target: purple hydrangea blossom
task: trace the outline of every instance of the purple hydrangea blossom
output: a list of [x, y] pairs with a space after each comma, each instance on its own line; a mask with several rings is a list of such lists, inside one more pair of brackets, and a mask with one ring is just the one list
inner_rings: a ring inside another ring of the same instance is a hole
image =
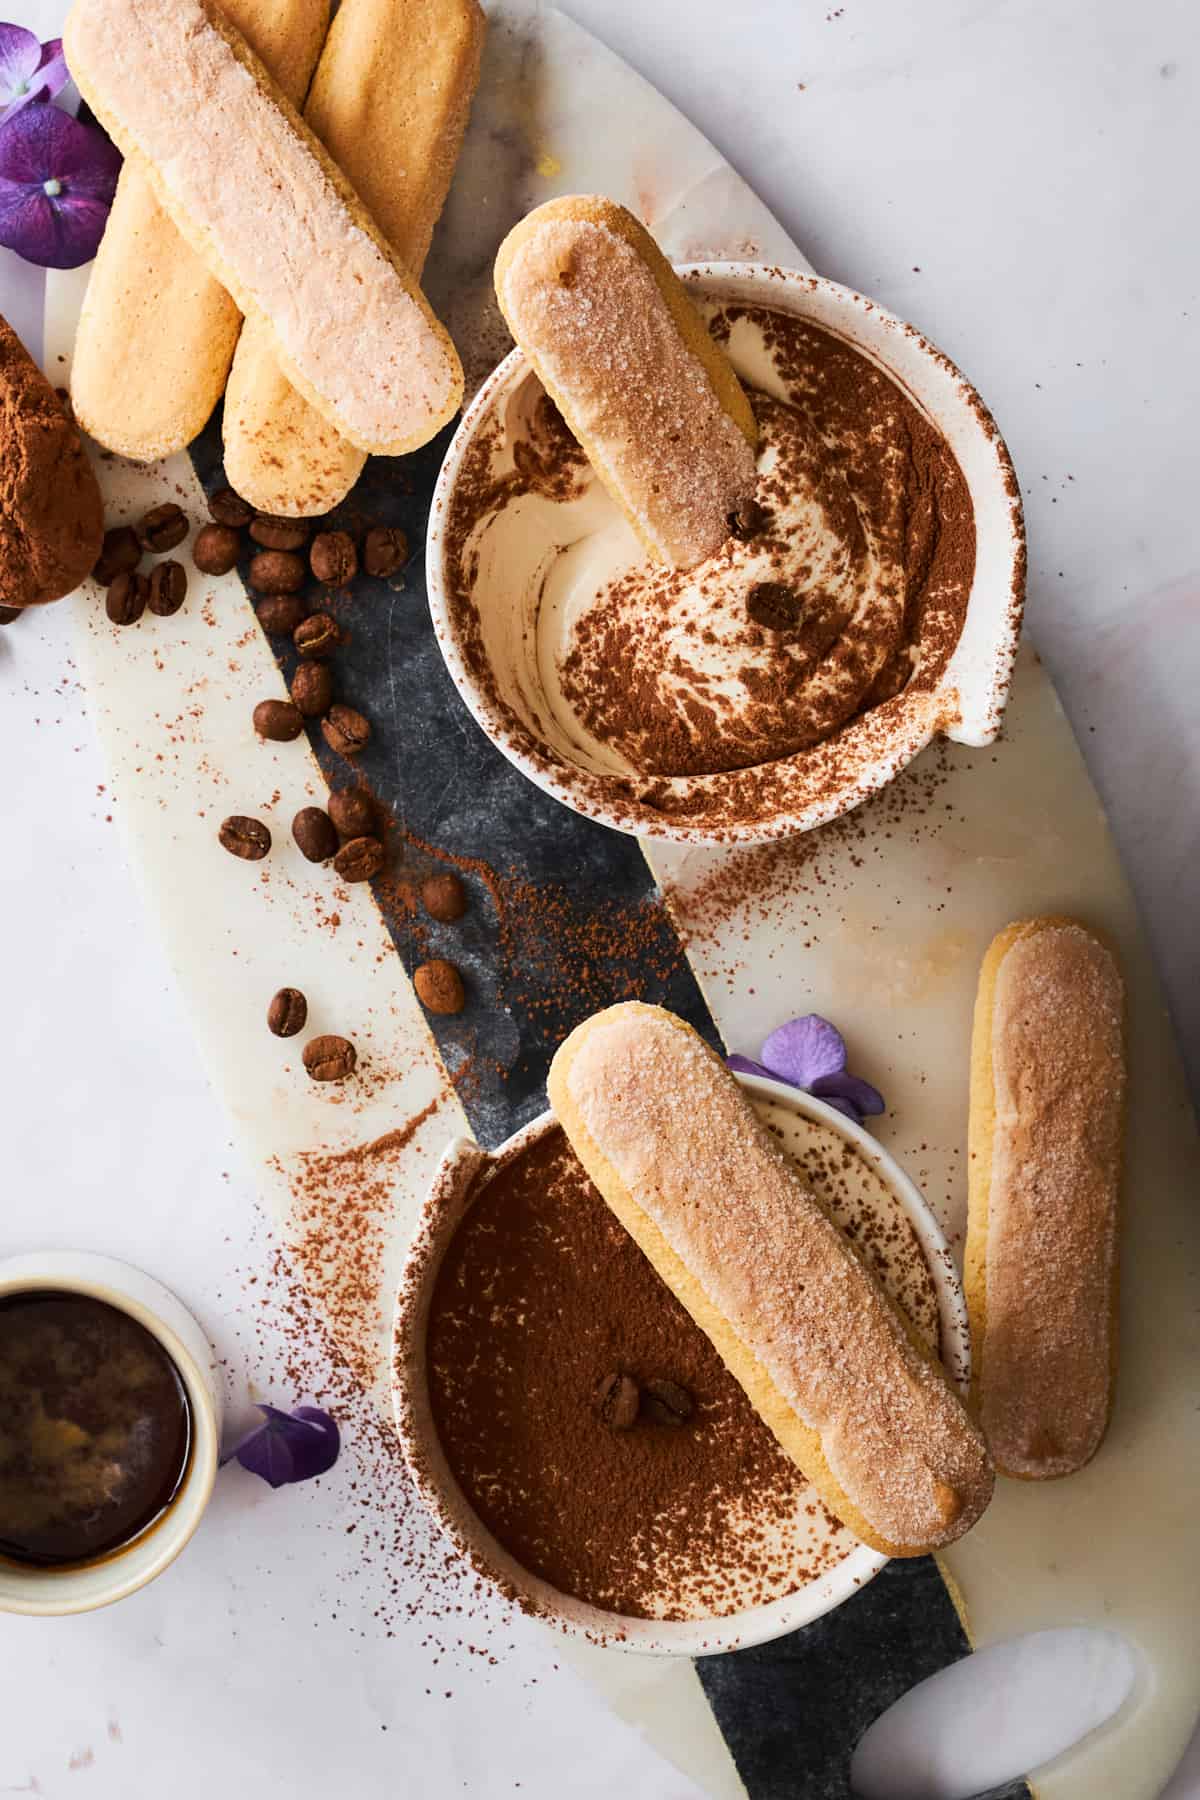
[[32, 102], [43, 102], [53, 99], [66, 84], [68, 77], [61, 38], [42, 43], [34, 33], [16, 24], [0, 22], [0, 125]]
[[94, 257], [107, 220], [121, 165], [121, 157], [102, 132], [47, 104], [24, 107], [0, 127], [0, 243], [31, 262], [45, 267], [65, 269], [79, 266]]
[[223, 1463], [235, 1460], [275, 1488], [313, 1478], [326, 1472], [337, 1460], [340, 1449], [340, 1432], [334, 1419], [320, 1407], [301, 1405], [288, 1413], [268, 1404], [260, 1404], [257, 1409], [263, 1414], [263, 1423], [251, 1429], [222, 1458]]
[[870, 1084], [846, 1072], [847, 1053], [845, 1043], [837, 1029], [820, 1015], [810, 1014], [791, 1020], [770, 1034], [763, 1044], [759, 1062], [736, 1054], [725, 1059], [732, 1070], [777, 1080], [815, 1095], [861, 1125], [865, 1116], [885, 1112], [883, 1096]]

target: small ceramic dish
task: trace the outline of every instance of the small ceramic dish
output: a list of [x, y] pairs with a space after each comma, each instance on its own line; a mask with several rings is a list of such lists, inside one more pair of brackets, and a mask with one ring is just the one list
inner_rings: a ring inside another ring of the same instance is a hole
[[[471, 1507], [449, 1465], [436, 1430], [428, 1384], [426, 1342], [431, 1305], [444, 1254], [466, 1213], [490, 1180], [558, 1126], [552, 1112], [541, 1115], [490, 1155], [462, 1139], [450, 1145], [435, 1177], [406, 1266], [398, 1297], [394, 1332], [393, 1395], [396, 1423], [409, 1466], [427, 1508], [455, 1548], [484, 1579], [529, 1611], [571, 1635], [627, 1652], [689, 1656], [714, 1654], [767, 1641], [814, 1620], [845, 1602], [879, 1571], [888, 1558], [856, 1541], [839, 1525], [839, 1559], [819, 1575], [775, 1599], [727, 1615], [664, 1619], [625, 1616], [593, 1606], [558, 1590], [522, 1566], [498, 1543]], [[891, 1229], [873, 1235], [883, 1241], [897, 1241], [896, 1223], [907, 1219], [926, 1268], [942, 1361], [963, 1393], [969, 1381], [969, 1339], [965, 1303], [953, 1258], [927, 1202], [901, 1168], [870, 1134], [818, 1099], [774, 1081], [740, 1074], [737, 1078], [787, 1143], [802, 1143], [810, 1125], [832, 1134], [860, 1160], [880, 1208], [894, 1208]]]
[[525, 383], [535, 383], [522, 353], [515, 349], [493, 372], [466, 411], [446, 457], [433, 498], [427, 546], [427, 582], [433, 622], [449, 672], [472, 715], [502, 753], [539, 786], [569, 807], [621, 831], [691, 843], [759, 843], [801, 833], [846, 813], [884, 786], [939, 734], [968, 745], [989, 745], [999, 731], [1021, 626], [1025, 576], [1025, 542], [1019, 490], [1005, 445], [978, 394], [955, 367], [910, 325], [852, 290], [808, 274], [755, 264], [723, 263], [681, 266], [679, 273], [701, 300], [753, 304], [799, 316], [844, 341], [888, 373], [951, 446], [970, 492], [976, 533], [975, 569], [962, 635], [941, 676], [926, 689], [911, 688], [845, 725], [834, 737], [797, 754], [732, 772], [647, 781], [595, 766], [567, 732], [551, 723], [553, 712], [539, 665], [536, 598], [546, 571], [562, 547], [553, 536], [560, 507], [523, 505], [520, 530], [506, 536], [503, 576], [485, 554], [470, 554], [469, 592], [461, 592], [452, 524], [454, 500], [472, 449], [526, 409]]
[[212, 1492], [219, 1461], [221, 1403], [214, 1376], [214, 1358], [206, 1336], [178, 1299], [154, 1278], [119, 1260], [91, 1253], [58, 1251], [21, 1255], [0, 1263], [0, 1301], [18, 1294], [43, 1292], [78, 1293], [104, 1302], [134, 1319], [162, 1344], [185, 1387], [191, 1418], [191, 1441], [186, 1469], [176, 1494], [159, 1518], [127, 1545], [93, 1561], [56, 1568], [40, 1568], [0, 1558], [0, 1612], [56, 1617], [93, 1610], [133, 1594], [162, 1572], [183, 1549], [195, 1531]]

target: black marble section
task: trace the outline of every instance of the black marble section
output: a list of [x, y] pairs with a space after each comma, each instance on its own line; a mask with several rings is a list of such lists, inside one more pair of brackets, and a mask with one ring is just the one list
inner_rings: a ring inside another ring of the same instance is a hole
[[[374, 736], [355, 764], [399, 824], [392, 865], [418, 877], [454, 858], [471, 893], [468, 914], [455, 925], [432, 925], [397, 903], [395, 874], [376, 885], [397, 948], [409, 970], [430, 954], [458, 963], [468, 986], [468, 1007], [457, 1019], [429, 1019], [480, 1142], [494, 1146], [544, 1108], [547, 1065], [562, 1036], [581, 1018], [614, 1001], [637, 997], [670, 1007], [718, 1044], [715, 1028], [635, 840], [584, 819], [543, 794], [496, 751], [468, 714], [445, 669], [425, 603], [424, 540], [432, 491], [450, 436], [448, 432], [406, 459], [372, 459], [353, 493], [329, 520], [329, 528], [384, 524], [405, 530], [412, 558], [393, 583], [358, 577], [349, 596], [327, 599], [315, 582], [306, 597], [334, 612], [350, 636], [331, 661], [336, 696], [370, 718]], [[839, 1800], [848, 1793], [849, 1752], [867, 1724], [911, 1685], [964, 1654], [968, 1645], [933, 1560], [891, 1564], [854, 1602], [775, 1644], [697, 1663], [703, 1685], [752, 1800]], [[223, 485], [219, 411], [192, 450], [205, 489]], [[333, 787], [353, 784], [355, 771], [311, 732], [314, 748]], [[297, 661], [289, 643], [272, 640], [288, 677]], [[1020, 1784], [992, 1800], [1012, 1800], [1028, 1791]]]
[[[852, 1750], [868, 1725], [913, 1685], [968, 1654], [969, 1646], [933, 1558], [891, 1561], [855, 1598], [823, 1618], [773, 1643], [696, 1661], [697, 1674], [751, 1800], [850, 1800], [849, 1769]], [[1030, 1790], [1019, 1780], [978, 1800], [1028, 1800]]]

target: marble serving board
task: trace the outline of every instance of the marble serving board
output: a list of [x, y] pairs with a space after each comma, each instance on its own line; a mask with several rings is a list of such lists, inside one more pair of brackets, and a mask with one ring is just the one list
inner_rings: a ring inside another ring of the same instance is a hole
[[[334, 664], [339, 689], [375, 721], [362, 772], [394, 812], [393, 865], [415, 877], [453, 857], [472, 891], [463, 927], [424, 929], [392, 879], [376, 892], [339, 886], [291, 845], [290, 817], [349, 773], [321, 744], [262, 745], [249, 725], [254, 702], [283, 691], [284, 672], [258, 626], [240, 577], [196, 579], [183, 615], [118, 632], [91, 591], [75, 600], [82, 668], [149, 908], [158, 918], [206, 1060], [280, 1228], [359, 1377], [386, 1404], [387, 1324], [397, 1272], [430, 1171], [448, 1137], [470, 1131], [493, 1144], [542, 1107], [545, 1064], [564, 1029], [597, 1006], [633, 994], [669, 1004], [730, 1047], [752, 1052], [780, 1019], [815, 1007], [847, 1030], [856, 1068], [885, 1088], [890, 1111], [879, 1127], [958, 1239], [963, 1225], [967, 1034], [979, 956], [996, 927], [1027, 911], [1073, 910], [1110, 929], [1122, 945], [1131, 982], [1134, 1058], [1121, 1400], [1108, 1445], [1090, 1472], [1045, 1492], [1005, 1487], [984, 1523], [948, 1562], [978, 1643], [1043, 1624], [1101, 1620], [1125, 1630], [1146, 1655], [1147, 1680], [1114, 1729], [1038, 1780], [1044, 1795], [1156, 1795], [1186, 1741], [1200, 1698], [1200, 1616], [1186, 1578], [1200, 1436], [1190, 1398], [1198, 1228], [1186, 1205], [1200, 1162], [1174, 1047], [1137, 921], [1096, 797], [1045, 673], [1029, 650], [1022, 657], [1005, 741], [983, 753], [935, 747], [881, 799], [843, 823], [778, 850], [744, 853], [640, 847], [562, 810], [510, 769], [467, 717], [443, 669], [426, 612], [420, 546], [444, 438], [412, 458], [371, 462], [346, 512], [404, 526], [417, 549], [401, 583], [361, 585], [338, 609], [352, 635]], [[493, 6], [481, 94], [426, 283], [476, 382], [506, 346], [488, 280], [496, 243], [527, 207], [562, 191], [603, 190], [634, 206], [674, 258], [748, 256], [805, 266], [798, 250], [708, 143], [627, 67], [552, 9]], [[712, 1794], [843, 1796], [855, 1738], [894, 1697], [968, 1648], [962, 1623], [936, 1565], [894, 1564], [850, 1606], [780, 1643], [701, 1664], [649, 1664], [603, 1652], [571, 1651], [620, 1708]], [[100, 469], [113, 521], [176, 497], [197, 517], [220, 472], [219, 420], [193, 452], [147, 471], [104, 458]], [[312, 1031], [343, 1030], [359, 1047], [360, 1075], [345, 1088], [319, 1089], [262, 1024], [267, 997], [286, 981], [308, 993]], [[469, 1009], [432, 1035], [405, 971], [440, 950], [467, 970]], [[60, 277], [48, 284], [45, 361], [56, 381], [66, 372], [83, 278]], [[231, 811], [266, 818], [276, 842], [266, 863], [246, 866], [215, 849], [216, 824]]]

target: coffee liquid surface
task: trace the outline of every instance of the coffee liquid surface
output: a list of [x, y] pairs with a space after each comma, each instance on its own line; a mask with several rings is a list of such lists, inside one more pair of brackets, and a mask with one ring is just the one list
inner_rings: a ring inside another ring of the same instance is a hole
[[174, 1363], [149, 1331], [120, 1310], [84, 1295], [39, 1290], [0, 1300], [0, 1555], [14, 1562], [50, 1567], [97, 1560], [128, 1545], [154, 1523], [177, 1493], [187, 1468], [191, 1442], [191, 1414], [186, 1392]]

